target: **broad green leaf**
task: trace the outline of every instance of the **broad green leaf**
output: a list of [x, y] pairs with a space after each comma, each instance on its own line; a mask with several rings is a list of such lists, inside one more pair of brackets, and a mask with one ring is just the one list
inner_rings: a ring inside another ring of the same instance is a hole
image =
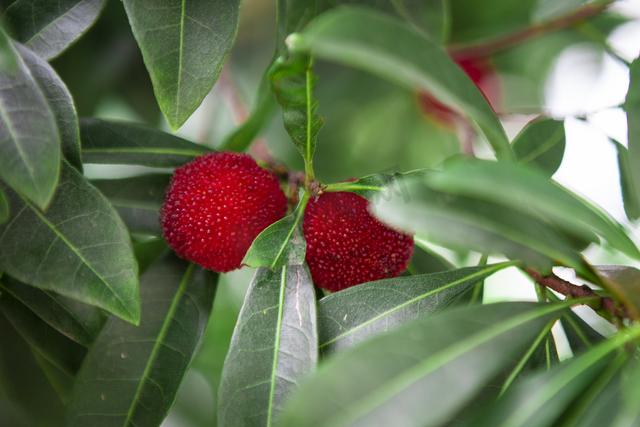
[[633, 200], [640, 200], [640, 57], [632, 62], [630, 69], [630, 83], [625, 102], [623, 106], [627, 116], [628, 134], [628, 159], [629, 185], [627, 189], [633, 192]]
[[59, 55], [90, 28], [97, 19], [107, 0], [59, 0], [54, 2], [47, 0], [17, 0], [8, 7], [4, 17], [9, 25], [13, 30], [14, 37], [27, 46], [37, 54], [45, 59], [49, 60]]
[[246, 150], [272, 118], [275, 111], [276, 102], [271, 87], [270, 78], [271, 66], [266, 71], [261, 80], [255, 104], [247, 120], [226, 137], [219, 147], [221, 151], [236, 151], [241, 152]]
[[439, 44], [443, 44], [448, 40], [450, 28], [450, 23], [449, 8], [447, 0], [427, 0], [423, 1], [407, 0], [390, 0], [398, 15], [405, 19], [427, 35], [430, 39]]
[[[32, 350], [4, 316], [0, 312], [0, 335], [2, 339], [2, 345], [0, 345], [0, 402], [10, 404], [16, 415], [29, 427], [38, 426], [55, 427], [62, 426], [62, 420], [64, 412], [63, 403], [53, 386], [42, 370]], [[7, 414], [0, 409], [0, 421]], [[1, 425], [12, 426], [14, 424], [6, 424]]]
[[0, 282], [0, 290], [5, 291], [28, 308], [51, 327], [72, 340], [84, 346], [89, 347], [103, 326], [105, 318], [99, 309], [56, 294], [49, 291], [44, 291], [24, 284], [5, 275]]
[[134, 241], [134, 250], [136, 258], [138, 262], [140, 272], [142, 273], [160, 257], [164, 253], [169, 249], [164, 239], [157, 237], [148, 238], [146, 237], [140, 241]]
[[277, 221], [266, 228], [255, 238], [251, 246], [243, 259], [242, 264], [253, 267], [265, 267], [273, 270], [281, 267], [286, 264], [293, 265], [299, 265], [303, 264], [305, 260], [306, 246], [303, 235], [298, 226], [304, 214], [305, 208], [309, 199], [309, 195], [306, 192], [302, 197], [295, 210], [290, 214]]
[[414, 249], [408, 270], [413, 274], [437, 273], [455, 269], [455, 265], [450, 262], [442, 256], [416, 243]]
[[8, 199], [4, 192], [0, 188], [0, 225], [7, 221], [9, 219], [10, 209], [8, 202]]
[[476, 267], [472, 267], [438, 273], [392, 278], [361, 284], [329, 295], [321, 299], [318, 306], [319, 340], [319, 349], [324, 352], [332, 352], [341, 350], [415, 319], [421, 318], [449, 307], [456, 298], [472, 288], [479, 281], [506, 267], [513, 266], [513, 262]]
[[177, 167], [191, 161], [196, 157], [211, 152], [208, 148], [190, 142], [170, 134], [140, 125], [122, 122], [93, 119], [82, 119], [81, 124], [82, 156], [85, 163], [130, 164], [157, 167]]
[[501, 400], [486, 408], [484, 416], [473, 418], [472, 426], [481, 427], [487, 426], [496, 427], [546, 427], [556, 426], [566, 410], [573, 404], [574, 400], [587, 395], [586, 391], [597, 379], [600, 375], [607, 374], [608, 366], [616, 369], [620, 367], [619, 359], [612, 362], [612, 353], [629, 342], [640, 337], [640, 328], [636, 326], [634, 328], [621, 332], [578, 357], [562, 364], [550, 371], [530, 377], [517, 384], [506, 393]]
[[285, 400], [296, 387], [300, 379], [314, 369], [317, 359], [316, 303], [313, 284], [306, 265], [296, 266], [285, 266], [274, 272], [267, 269], [258, 269], [245, 298], [225, 361], [219, 393], [218, 423], [221, 427], [246, 425], [257, 426], [271, 426], [278, 416]]
[[233, 43], [237, 32], [240, 0], [221, 0], [217, 1], [199, 0], [123, 0], [132, 30], [140, 48], [146, 67], [149, 72], [159, 106], [171, 127], [175, 129], [181, 126], [197, 108], [213, 86], [219, 75], [225, 59]]
[[31, 348], [33, 352], [44, 359], [67, 376], [72, 378], [77, 371], [86, 353], [86, 349], [68, 338], [60, 334], [15, 298], [9, 294], [3, 294], [0, 300], [0, 310]]
[[347, 351], [338, 354], [321, 366], [313, 377], [309, 379], [289, 401], [282, 417], [282, 426], [383, 426], [392, 425], [429, 427], [443, 425], [459, 410], [473, 399], [490, 380], [511, 364], [512, 360], [522, 354], [548, 322], [560, 315], [568, 304], [501, 303], [497, 304], [464, 306], [416, 320], [388, 333], [371, 339]]
[[100, 190], [117, 210], [120, 216], [131, 232], [155, 235], [161, 235], [159, 214], [171, 176], [167, 174], [149, 174], [129, 178], [115, 179], [93, 180], [92, 184]]
[[400, 229], [418, 234], [436, 243], [455, 248], [476, 250], [483, 253], [502, 253], [513, 259], [519, 259], [544, 271], [549, 271], [555, 260], [565, 265], [569, 265], [589, 277], [590, 271], [571, 243], [545, 222], [524, 213], [516, 215], [511, 211], [497, 204], [466, 197], [449, 195], [434, 191], [427, 187], [420, 176], [400, 179], [374, 199], [372, 207], [373, 213], [386, 222]]
[[38, 85], [24, 62], [13, 48], [9, 39], [0, 28], [0, 56], [10, 56], [9, 62], [15, 63], [16, 68], [11, 67], [0, 69], [0, 178], [13, 188], [43, 208], [47, 206], [53, 196], [60, 173], [60, 139], [54, 115]]
[[640, 270], [633, 267], [612, 265], [607, 266], [595, 266], [596, 272], [601, 279], [603, 286], [616, 296], [616, 299], [623, 303], [633, 318], [637, 320], [640, 319]]
[[623, 202], [626, 215], [631, 221], [640, 218], [640, 189], [636, 189], [636, 183], [634, 180], [634, 172], [631, 167], [630, 157], [628, 149], [623, 145], [615, 141], [614, 142], [617, 152], [618, 168], [620, 179], [620, 187], [623, 199]]
[[534, 166], [545, 173], [546, 176], [552, 176], [558, 169], [562, 161], [565, 148], [565, 137], [564, 122], [543, 117], [539, 117], [526, 125], [516, 137], [513, 142], [513, 149], [517, 159], [520, 162]]
[[142, 275], [142, 318], [138, 328], [111, 316], [91, 348], [79, 373], [68, 413], [67, 426], [159, 426], [173, 402], [177, 390], [201, 338], [210, 313], [215, 291], [215, 275], [179, 259], [169, 254], [154, 265]]
[[310, 23], [302, 32], [291, 36], [287, 39], [288, 47], [294, 51], [308, 51], [315, 57], [334, 61], [366, 70], [402, 85], [412, 90], [423, 90], [431, 93], [445, 104], [462, 112], [473, 120], [489, 141], [500, 158], [511, 159], [513, 155], [503, 128], [490, 106], [478, 89], [442, 48], [431, 41], [420, 32], [406, 25], [398, 19], [365, 8], [341, 7], [323, 14]]
[[311, 56], [298, 54], [285, 59], [281, 58], [276, 60], [270, 75], [272, 85], [276, 98], [282, 107], [284, 125], [293, 142], [304, 159], [306, 171], [312, 171], [312, 162], [322, 121], [317, 112], [318, 106], [317, 100], [313, 95], [314, 82], [315, 78], [313, 74]]
[[77, 169], [82, 172], [82, 164], [80, 152], [80, 138], [78, 118], [72, 97], [64, 83], [58, 76], [53, 68], [44, 60], [28, 49], [22, 46], [18, 46], [18, 50], [47, 101], [56, 121], [57, 127], [59, 132], [62, 152], [66, 159]]
[[610, 245], [632, 257], [640, 259], [640, 252], [621, 226], [602, 210], [550, 180], [543, 174], [522, 164], [476, 160], [460, 160], [449, 162], [442, 172], [426, 175], [426, 182], [431, 188], [449, 193], [480, 198], [503, 205], [507, 208], [540, 217], [579, 235], [589, 239], [594, 231], [607, 240]]
[[60, 184], [53, 200], [45, 214], [14, 192], [9, 193], [11, 212], [11, 220], [0, 227], [0, 269], [24, 283], [60, 294], [104, 309], [133, 323], [138, 323], [140, 314], [137, 266], [133, 253], [130, 239], [125, 226], [107, 200], [72, 167], [64, 161]]

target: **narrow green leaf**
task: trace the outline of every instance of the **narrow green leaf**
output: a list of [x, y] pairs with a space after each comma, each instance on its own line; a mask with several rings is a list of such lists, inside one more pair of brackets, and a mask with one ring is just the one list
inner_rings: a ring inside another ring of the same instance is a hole
[[0, 290], [5, 291], [29, 309], [50, 326], [70, 339], [86, 347], [90, 346], [102, 327], [105, 319], [99, 309], [56, 294], [49, 291], [44, 291], [24, 284], [5, 275], [0, 284]]
[[[523, 353], [544, 326], [563, 312], [568, 304], [501, 303], [497, 304], [464, 306], [414, 321], [389, 333], [373, 338], [350, 350], [338, 354], [321, 366], [313, 377], [309, 379], [289, 401], [284, 411], [281, 425], [301, 427], [368, 425], [439, 426], [445, 423], [480, 391], [484, 385], [511, 363], [512, 359]], [[446, 383], [446, 394], [442, 389]]]
[[137, 267], [128, 233], [125, 226], [107, 200], [72, 167], [64, 161], [60, 185], [48, 210], [44, 213], [27, 201], [13, 192], [9, 193], [11, 212], [11, 220], [0, 227], [0, 268], [22, 282], [100, 307], [134, 323], [138, 322], [140, 314]]
[[500, 158], [511, 159], [513, 155], [503, 128], [490, 106], [475, 85], [453, 61], [442, 48], [416, 30], [405, 25], [401, 20], [369, 9], [353, 7], [341, 7], [323, 14], [310, 23], [301, 33], [290, 36], [287, 40], [289, 48], [295, 51], [308, 51], [315, 57], [339, 62], [371, 72], [402, 85], [412, 90], [420, 89], [431, 93], [448, 106], [459, 110], [473, 120], [489, 141]]
[[151, 0], [147, 1], [131, 0], [123, 0], [133, 33], [142, 52], [144, 61], [149, 72], [159, 106], [171, 127], [175, 129], [181, 126], [197, 108], [216, 82], [227, 54], [231, 48], [237, 32], [240, 0], [222, 0], [218, 1], [196, 0], [192, 1], [180, 0]]
[[628, 156], [630, 185], [627, 187], [629, 191], [633, 191], [633, 200], [640, 200], [640, 57], [632, 62], [630, 69], [630, 83], [624, 105], [624, 109], [627, 115], [628, 135]]
[[324, 352], [332, 352], [341, 350], [415, 319], [446, 309], [456, 298], [470, 289], [479, 281], [506, 267], [513, 266], [513, 262], [476, 267], [472, 267], [438, 273], [394, 278], [365, 283], [329, 295], [321, 299], [318, 306], [319, 340], [319, 348]]
[[632, 317], [637, 320], [640, 319], [640, 270], [633, 267], [612, 265], [607, 266], [595, 266], [596, 273], [601, 277], [603, 286], [616, 296], [617, 299], [624, 304]]
[[73, 377], [77, 371], [86, 353], [86, 349], [68, 338], [60, 334], [43, 321], [30, 310], [10, 294], [6, 293], [0, 299], [0, 310], [36, 354], [42, 357], [53, 366], [69, 377]]
[[431, 250], [416, 243], [414, 247], [413, 255], [410, 261], [410, 266], [409, 268], [412, 274], [421, 274], [442, 272], [450, 270], [454, 270], [456, 266], [447, 260], [447, 259]]
[[563, 159], [565, 147], [565, 137], [564, 122], [543, 117], [538, 117], [526, 125], [516, 137], [513, 142], [513, 149], [518, 161], [526, 164], [533, 165], [550, 177], [557, 171]]
[[496, 427], [549, 427], [558, 425], [558, 421], [563, 414], [576, 399], [583, 395], [585, 391], [605, 370], [612, 359], [612, 353], [629, 342], [640, 337], [640, 328], [637, 327], [621, 332], [578, 357], [560, 365], [553, 370], [530, 377], [516, 385], [505, 394], [501, 400], [486, 408], [484, 415], [473, 419], [473, 425], [479, 427], [487, 426]]
[[47, 206], [53, 196], [59, 176], [60, 168], [60, 139], [54, 116], [42, 92], [24, 62], [14, 49], [5, 33], [0, 28], [0, 56], [9, 57], [6, 61], [15, 64], [15, 68], [9, 67], [0, 71], [0, 178], [13, 188], [43, 208]]
[[626, 217], [633, 221], [640, 218], [640, 189], [635, 188], [636, 184], [634, 180], [634, 171], [632, 170], [630, 157], [628, 149], [623, 145], [613, 140], [617, 151], [618, 168], [620, 179], [620, 185]]
[[640, 259], [640, 252], [627, 235], [622, 226], [601, 209], [572, 193], [549, 179], [541, 173], [522, 164], [476, 160], [459, 160], [449, 162], [442, 172], [426, 175], [426, 181], [431, 188], [450, 193], [476, 197], [504, 205], [507, 209], [513, 209], [549, 220], [568, 231], [577, 233], [584, 238], [590, 238], [594, 230], [615, 248], [634, 258]]
[[187, 369], [204, 331], [211, 309], [215, 288], [215, 275], [179, 259], [172, 255], [168, 255], [153, 265], [142, 277], [141, 287], [143, 306], [140, 326], [136, 327], [113, 317], [108, 320], [92, 347], [79, 373], [68, 413], [67, 426], [159, 426], [173, 402], [179, 385]]
[[107, 0], [59, 0], [54, 2], [47, 0], [16, 0], [7, 9], [5, 16], [8, 25], [14, 30], [13, 34], [16, 39], [26, 45], [38, 55], [49, 60], [59, 55], [90, 28], [97, 19]]
[[0, 225], [6, 222], [9, 218], [10, 213], [10, 209], [8, 199], [4, 192], [0, 188]]
[[305, 172], [313, 174], [312, 163], [319, 132], [322, 125], [322, 121], [317, 112], [318, 104], [313, 95], [314, 82], [315, 78], [312, 69], [312, 58], [307, 55], [293, 55], [286, 59], [282, 58], [277, 59], [271, 73], [271, 81], [276, 97], [282, 107], [284, 125], [292, 140], [305, 161]]
[[[577, 355], [586, 351], [595, 345], [601, 342], [605, 339], [600, 333], [595, 330], [581, 317], [572, 311], [563, 314], [559, 322], [562, 326], [573, 354]], [[559, 301], [561, 300], [548, 290], [545, 294], [550, 301]]]
[[309, 195], [306, 192], [302, 197], [296, 208], [293, 212], [267, 227], [256, 237], [243, 259], [242, 264], [253, 267], [265, 267], [273, 270], [281, 267], [286, 264], [293, 265], [300, 265], [304, 263], [305, 259], [306, 247], [303, 235], [298, 226], [304, 214], [305, 208], [309, 199]]
[[102, 192], [117, 210], [130, 232], [161, 236], [159, 214], [171, 176], [167, 174], [149, 174], [129, 178], [117, 179], [93, 180], [92, 184]]
[[51, 66], [44, 60], [28, 49], [22, 46], [18, 46], [18, 50], [47, 101], [56, 121], [57, 127], [59, 132], [62, 152], [66, 159], [77, 169], [82, 173], [82, 164], [80, 152], [80, 138], [78, 118], [72, 97], [63, 81], [59, 77]]
[[230, 348], [225, 360], [219, 394], [218, 422], [221, 427], [246, 425], [259, 426], [271, 426], [280, 413], [283, 403], [297, 385], [300, 379], [314, 369], [317, 359], [316, 303], [312, 281], [306, 265], [296, 266], [285, 266], [274, 272], [267, 269], [258, 269], [248, 291], [232, 339]]
[[130, 123], [92, 119], [81, 119], [82, 156], [85, 163], [130, 164], [157, 167], [177, 167], [189, 162], [198, 156], [208, 153], [210, 149], [175, 136], [152, 128]]
[[393, 183], [395, 178], [402, 176], [401, 174], [394, 174], [396, 175], [380, 173], [368, 175], [355, 180], [340, 182], [328, 185], [325, 191], [346, 191], [353, 192], [369, 199], [373, 197], [385, 189], [385, 187]]

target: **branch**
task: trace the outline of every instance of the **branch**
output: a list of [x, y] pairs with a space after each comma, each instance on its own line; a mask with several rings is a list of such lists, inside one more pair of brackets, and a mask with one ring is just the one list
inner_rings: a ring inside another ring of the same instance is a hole
[[525, 29], [491, 39], [486, 41], [468, 45], [453, 45], [449, 48], [449, 52], [454, 59], [462, 59], [486, 57], [519, 44], [532, 38], [551, 32], [556, 31], [570, 27], [582, 21], [599, 14], [609, 7], [613, 0], [606, 0], [601, 2], [588, 4], [575, 10], [574, 12], [548, 21], [535, 24]]
[[585, 285], [579, 286], [565, 280], [557, 276], [553, 273], [547, 276], [543, 276], [538, 272], [530, 268], [524, 268], [525, 272], [537, 283], [545, 287], [553, 290], [568, 297], [578, 298], [583, 297], [599, 297], [599, 306], [594, 307], [594, 309], [602, 309], [614, 317], [619, 318], [629, 318], [628, 312], [611, 298], [601, 296], [594, 291], [589, 287]]

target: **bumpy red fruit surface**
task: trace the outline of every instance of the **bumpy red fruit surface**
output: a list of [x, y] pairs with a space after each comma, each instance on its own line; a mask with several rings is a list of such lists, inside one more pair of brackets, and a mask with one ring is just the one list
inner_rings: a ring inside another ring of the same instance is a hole
[[226, 272], [240, 267], [243, 258], [255, 237], [265, 228], [285, 215], [288, 204], [276, 177], [261, 167], [248, 155], [235, 153], [212, 153], [200, 157], [176, 170], [171, 181], [161, 213], [161, 221], [165, 239], [178, 255], [213, 271]]
[[326, 192], [309, 202], [304, 217], [303, 230], [307, 245], [306, 259], [315, 284], [331, 291], [337, 291], [364, 282], [397, 276], [405, 270], [413, 251], [413, 240], [412, 236], [401, 233], [386, 226], [371, 215], [368, 210], [368, 201], [359, 195], [348, 192]]

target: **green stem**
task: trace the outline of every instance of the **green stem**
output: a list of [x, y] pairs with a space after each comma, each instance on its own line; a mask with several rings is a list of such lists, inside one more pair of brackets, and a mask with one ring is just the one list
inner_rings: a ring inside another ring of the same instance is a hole
[[[484, 291], [484, 279], [475, 285], [473, 291], [472, 298], [471, 296], [470, 304], [474, 304], [478, 302], [478, 301], [482, 302]], [[483, 266], [487, 264], [488, 258], [488, 254], [482, 254], [477, 266]]]
[[312, 182], [315, 181], [315, 174], [313, 164], [313, 158], [312, 135], [313, 130], [312, 107], [312, 96], [313, 74], [312, 76], [313, 59], [310, 57], [305, 74], [306, 98], [306, 114], [307, 118], [306, 129], [306, 147], [304, 159], [305, 169], [305, 188], [309, 189]]

